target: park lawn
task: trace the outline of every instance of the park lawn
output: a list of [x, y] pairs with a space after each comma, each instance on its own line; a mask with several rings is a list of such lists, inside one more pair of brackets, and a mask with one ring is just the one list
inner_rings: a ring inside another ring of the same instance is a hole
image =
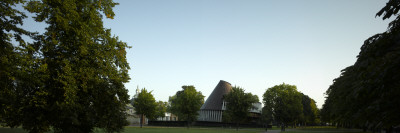
[[[239, 132], [234, 129], [211, 128], [189, 128], [189, 129], [182, 127], [169, 127], [171, 128], [165, 127], [145, 127], [141, 128], [137, 127], [125, 127], [125, 129], [123, 133], [205, 133], [203, 132], [210, 133], [233, 133], [231, 132], [238, 133], [258, 133], [263, 132], [263, 130], [259, 128], [250, 129], [239, 129]], [[15, 128], [15, 129], [0, 127], [0, 133], [26, 133], [28, 132], [20, 128]], [[96, 130], [93, 132], [98, 133], [106, 133], [101, 130]]]
[[[162, 133], [205, 133], [203, 132], [210, 133], [227, 133], [236, 132], [236, 130], [235, 129], [231, 129], [213, 128], [188, 128], [190, 129], [180, 127], [176, 128], [157, 127], [151, 127], [141, 128], [143, 129], [136, 127], [128, 127], [124, 129], [126, 133]], [[259, 133], [263, 130], [259, 129], [238, 129], [240, 130], [236, 133]]]
[[335, 127], [305, 127], [307, 128], [300, 127], [302, 128], [298, 128], [290, 129], [284, 133], [366, 133], [361, 131], [363, 130], [359, 129], [351, 129], [339, 128], [339, 129]]

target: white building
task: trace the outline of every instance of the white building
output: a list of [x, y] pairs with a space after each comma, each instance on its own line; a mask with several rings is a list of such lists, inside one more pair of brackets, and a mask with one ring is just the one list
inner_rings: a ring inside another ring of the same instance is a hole
[[178, 117], [175, 115], [171, 113], [166, 112], [165, 115], [165, 117], [160, 117], [156, 119], [159, 121], [178, 121]]

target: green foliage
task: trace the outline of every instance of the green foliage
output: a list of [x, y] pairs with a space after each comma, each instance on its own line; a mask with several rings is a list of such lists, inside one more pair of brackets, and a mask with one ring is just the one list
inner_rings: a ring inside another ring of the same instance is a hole
[[365, 41], [358, 56], [358, 58], [354, 65], [348, 67], [342, 70], [340, 77], [336, 78], [333, 83], [326, 92], [327, 98], [320, 113], [324, 121], [337, 123], [343, 126], [356, 126], [373, 129], [382, 128], [389, 128], [396, 126], [400, 123], [400, 116], [398, 112], [400, 103], [400, 97], [397, 96], [400, 94], [400, 61], [400, 47], [399, 43], [400, 37], [399, 16], [400, 2], [396, 0], [390, 0], [376, 15], [387, 19], [393, 16], [398, 16], [390, 23], [386, 32], [372, 36]]
[[280, 124], [288, 125], [289, 124], [293, 124], [301, 119], [303, 112], [303, 106], [301, 102], [302, 100], [302, 94], [297, 91], [297, 87], [293, 85], [289, 85], [283, 83], [283, 84], [272, 87], [267, 89], [263, 96], [264, 107], [263, 108], [263, 113], [267, 113], [263, 115], [264, 119], [270, 122], [275, 121]]
[[304, 125], [311, 124], [318, 124], [319, 122], [318, 116], [319, 110], [316, 105], [316, 103], [313, 99], [308, 96], [301, 93], [302, 97], [303, 112], [302, 117], [300, 120]]
[[225, 113], [227, 114], [227, 117], [231, 118], [231, 122], [237, 122], [242, 123], [240, 122], [245, 122], [247, 118], [249, 115], [249, 110], [254, 106], [251, 104], [258, 102], [258, 97], [255, 95], [250, 94], [252, 93], [245, 93], [243, 88], [238, 87], [234, 86], [236, 87], [233, 87], [231, 92], [225, 95], [224, 96], [224, 100], [226, 103], [226, 109]]
[[232, 87], [232, 91], [225, 95], [224, 96], [224, 100], [226, 103], [226, 109], [224, 113], [224, 117], [228, 117], [223, 119], [227, 120], [227, 118], [229, 118], [231, 123], [232, 122], [238, 123], [242, 123], [245, 122], [250, 114], [249, 111], [253, 106], [253, 102], [254, 103], [260, 102], [257, 96], [250, 93], [245, 93], [243, 88], [238, 87], [234, 86], [236, 87]]
[[[101, 11], [111, 18], [115, 15], [111, 10], [116, 4], [112, 0], [92, 1], [81, 1], [75, 0], [53, 1], [46, 0], [29, 2], [24, 6], [29, 12], [37, 14], [34, 18], [38, 22], [44, 22], [48, 24], [45, 33], [41, 35], [28, 33], [17, 27], [25, 16], [20, 12], [12, 9], [11, 6], [23, 1], [1, 1], [1, 16], [1, 21], [5, 20], [6, 25], [2, 25], [2, 31], [13, 31], [15, 39], [20, 43], [20, 49], [14, 50], [15, 60], [11, 63], [16, 64], [0, 71], [11, 74], [6, 84], [13, 85], [1, 91], [1, 99], [11, 99], [1, 103], [7, 109], [2, 109], [1, 118], [9, 126], [15, 127], [19, 126], [31, 132], [44, 132], [52, 129], [56, 132], [92, 132], [95, 127], [104, 129], [108, 132], [120, 132], [127, 123], [125, 109], [129, 97], [123, 84], [129, 81], [128, 71], [129, 67], [126, 58], [126, 44], [111, 36], [111, 31], [103, 27]], [[22, 34], [33, 35], [34, 43], [30, 44], [25, 44], [19, 35]], [[10, 38], [1, 38], [2, 42], [10, 42]], [[12, 51], [11, 45], [6, 45], [8, 51]], [[15, 71], [7, 68], [14, 68]]]
[[165, 114], [167, 111], [168, 102], [158, 101], [157, 104], [156, 109], [155, 118], [164, 117], [165, 117]]
[[0, 93], [0, 123], [4, 122], [8, 114], [13, 103], [15, 99], [15, 94], [13, 82], [16, 78], [15, 72], [17, 67], [15, 64], [17, 58], [15, 56], [18, 54], [14, 51], [16, 47], [11, 43], [11, 39], [13, 39], [12, 31], [16, 31], [23, 30], [16, 25], [22, 24], [22, 19], [26, 17], [23, 13], [13, 8], [12, 7], [19, 3], [23, 1], [0, 1], [0, 10], [1, 14], [0, 19], [0, 34], [1, 38], [0, 43], [0, 86], [1, 86]]
[[22, 38], [22, 36], [34, 37], [35, 34], [27, 31], [19, 27], [19, 26], [23, 25], [23, 19], [27, 17], [23, 12], [14, 8], [18, 4], [23, 4], [26, 2], [22, 0], [2, 0], [0, 3], [0, 39], [0, 87], [1, 85], [0, 94], [0, 124], [7, 126], [16, 127], [20, 125], [22, 120], [21, 114], [24, 104], [30, 102], [23, 98], [28, 97], [33, 93], [32, 90], [39, 86], [40, 79], [42, 76], [38, 75], [47, 66], [40, 66], [41, 62], [35, 54], [36, 48], [34, 44], [27, 44]]
[[143, 121], [142, 123], [143, 117], [144, 116], [145, 116], [150, 119], [154, 119], [156, 117], [157, 105], [157, 104], [154, 97], [151, 93], [151, 90], [149, 93], [144, 87], [141, 91], [133, 101], [132, 107], [133, 106], [135, 108], [136, 114], [141, 116], [141, 120], [140, 124], [142, 128]]
[[203, 96], [201, 92], [196, 91], [195, 87], [193, 86], [182, 86], [183, 90], [179, 91], [173, 96], [169, 98], [169, 101], [170, 105], [168, 110], [172, 113], [177, 115], [179, 119], [179, 120], [183, 120], [188, 122], [189, 123], [196, 120], [198, 115], [198, 110], [199, 112], [200, 108], [204, 103], [204, 94]]
[[134, 98], [132, 106], [135, 108], [136, 114], [140, 115], [143, 114], [147, 116], [145, 117], [152, 118], [153, 118], [156, 112], [157, 102], [156, 104], [154, 96], [151, 94], [151, 90], [149, 93], [144, 87], [139, 94], [138, 93], [137, 98]]

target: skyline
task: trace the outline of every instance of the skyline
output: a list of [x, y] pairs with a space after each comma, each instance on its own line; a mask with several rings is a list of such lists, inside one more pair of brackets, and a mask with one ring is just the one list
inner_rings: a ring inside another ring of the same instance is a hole
[[[371, 36], [385, 31], [390, 20], [383, 21], [380, 17], [375, 18], [375, 14], [385, 5], [386, 1], [333, 1], [325, 2], [309, 0], [305, 2], [233, 1], [138, 1], [134, 1], [115, 1], [121, 4], [113, 8], [116, 15], [113, 20], [104, 19], [104, 26], [111, 29], [112, 33], [133, 48], [127, 50], [127, 58], [131, 68], [129, 72], [131, 81], [125, 85], [129, 91], [129, 95], [133, 96], [137, 87], [152, 90], [156, 100], [168, 101], [168, 97], [174, 95], [184, 85], [194, 85], [198, 91], [202, 92], [206, 100], [220, 80], [223, 80], [243, 88], [248, 92], [258, 95], [262, 103], [262, 95], [266, 89], [283, 83], [296, 85], [298, 90], [314, 99], [320, 109], [324, 101], [324, 93], [334, 79], [340, 75], [340, 70], [355, 63], [362, 42]], [[26, 21], [25, 25], [35, 30], [34, 22]]]

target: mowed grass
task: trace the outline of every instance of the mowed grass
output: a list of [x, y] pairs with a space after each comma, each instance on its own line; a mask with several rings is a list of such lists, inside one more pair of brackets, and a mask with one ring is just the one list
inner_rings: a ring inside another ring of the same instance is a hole
[[339, 128], [339, 129], [335, 127], [305, 127], [307, 128], [302, 128], [290, 129], [284, 133], [366, 133], [361, 131], [363, 130], [359, 129], [349, 129]]
[[[236, 132], [236, 130], [234, 129], [213, 128], [189, 128], [189, 129], [181, 127], [177, 128], [173, 128], [157, 127], [150, 127], [142, 128], [132, 127], [128, 127], [124, 129], [126, 133], [162, 133], [205, 133], [203, 132], [210, 133], [227, 133]], [[259, 129], [238, 129], [240, 130], [236, 133], [259, 133], [263, 130]]]
[[[237, 132], [234, 127], [230, 128], [198, 127], [192, 127], [188, 129], [184, 127], [145, 127], [141, 128], [137, 127], [125, 127], [125, 129], [123, 133], [264, 133], [266, 129], [258, 128], [241, 128]], [[357, 129], [344, 129], [342, 128], [338, 129], [334, 127], [309, 127], [305, 128], [293, 128], [295, 129], [288, 128], [286, 132], [280, 132], [283, 133], [365, 133], [361, 131], [363, 130]], [[17, 128], [13, 129], [4, 127], [0, 127], [0, 133], [27, 133], [27, 131], [26, 131], [21, 128]], [[105, 133], [105, 132], [99, 129], [98, 129], [93, 132], [97, 133]], [[276, 127], [271, 130], [278, 130], [280, 129]], [[272, 129], [267, 129], [270, 130]]]
[[[182, 127], [145, 127], [141, 128], [137, 127], [125, 127], [125, 129], [123, 133], [230, 133], [234, 132], [235, 133], [259, 133], [263, 132], [263, 130], [259, 128], [253, 128], [239, 129], [239, 132], [234, 129], [213, 128], [189, 128], [189, 129]], [[20, 128], [16, 128], [14, 129], [10, 128], [0, 127], [0, 133], [26, 133], [28, 132]], [[98, 129], [93, 132], [97, 133], [106, 133], [103, 131]]]

